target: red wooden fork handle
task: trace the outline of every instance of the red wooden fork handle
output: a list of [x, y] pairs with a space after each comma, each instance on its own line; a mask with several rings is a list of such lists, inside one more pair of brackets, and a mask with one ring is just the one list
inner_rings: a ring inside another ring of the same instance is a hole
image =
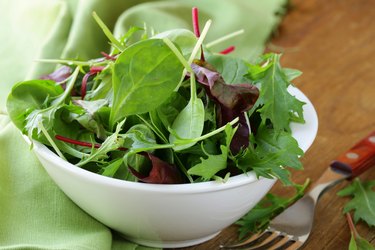
[[331, 163], [331, 168], [337, 172], [340, 172], [344, 174], [349, 176], [349, 178], [353, 178], [359, 175], [366, 170], [375, 165], [375, 131], [371, 133], [347, 151], [339, 156], [338, 158]]

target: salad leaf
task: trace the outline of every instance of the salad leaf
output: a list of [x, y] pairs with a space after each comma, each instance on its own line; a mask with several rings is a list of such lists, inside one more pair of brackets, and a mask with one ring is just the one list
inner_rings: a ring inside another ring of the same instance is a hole
[[256, 147], [248, 147], [244, 154], [238, 161], [238, 167], [245, 172], [253, 169], [258, 176], [262, 176], [268, 178], [272, 178], [276, 177], [282, 181], [285, 185], [293, 185], [289, 178], [290, 173], [286, 168], [286, 166], [298, 169], [302, 169], [302, 165], [298, 158], [303, 155], [303, 151], [299, 147], [297, 141], [292, 137], [290, 133], [284, 131], [278, 132], [264, 126], [260, 126], [256, 134], [253, 138]]
[[71, 75], [72, 71], [70, 67], [66, 66], [61, 66], [63, 67], [60, 67], [55, 71], [50, 74], [39, 77], [41, 78], [39, 79], [50, 80], [57, 82], [57, 83], [65, 81]]
[[229, 84], [251, 83], [251, 80], [246, 76], [248, 72], [248, 67], [247, 63], [243, 60], [239, 58], [235, 58], [230, 56], [224, 55], [215, 55], [217, 54], [206, 57], [207, 62], [215, 68], [217, 72], [221, 72], [221, 75], [225, 82]]
[[236, 117], [239, 117], [239, 127], [232, 144], [230, 147], [232, 153], [237, 154], [242, 148], [246, 148], [249, 144], [250, 127], [245, 112], [251, 109], [257, 100], [259, 93], [258, 89], [254, 85], [248, 84], [226, 84], [220, 74], [213, 69], [211, 65], [201, 61], [194, 61], [199, 64], [192, 64], [192, 68], [197, 77], [198, 81], [205, 86], [206, 91], [211, 98], [218, 104], [217, 108], [218, 124], [220, 126], [225, 125]]
[[108, 106], [108, 101], [104, 99], [97, 100], [90, 101], [78, 100], [74, 102], [79, 106], [74, 106], [73, 108], [77, 109], [77, 107], [81, 107], [83, 109], [77, 115], [77, 111], [71, 113], [75, 120], [76, 120], [85, 128], [89, 131], [94, 132], [98, 138], [105, 140], [107, 136], [106, 135], [106, 131], [104, 127], [105, 122], [101, 121], [99, 113], [102, 108]]
[[227, 163], [228, 149], [226, 146], [222, 145], [220, 146], [221, 152], [221, 154], [217, 155], [211, 155], [207, 153], [206, 152], [207, 158], [205, 159], [201, 158], [201, 163], [198, 164], [189, 169], [188, 172], [189, 174], [194, 175], [200, 176], [206, 181], [212, 179], [215, 174], [221, 170], [225, 169], [227, 167]]
[[375, 226], [375, 193], [374, 189], [375, 185], [375, 180], [364, 182], [360, 181], [357, 177], [350, 185], [341, 190], [337, 194], [340, 196], [352, 196], [352, 198], [345, 206], [343, 212], [346, 213], [354, 209], [354, 220], [356, 223], [360, 220], [362, 220], [370, 226]]
[[357, 238], [352, 232], [351, 234], [351, 239], [349, 245], [349, 250], [374, 250], [375, 248], [374, 246], [365, 239], [362, 237], [358, 235]]
[[123, 51], [115, 62], [113, 72], [113, 88], [114, 96], [111, 113], [110, 124], [113, 126], [115, 122], [120, 120], [126, 116], [145, 113], [154, 109], [164, 102], [168, 98], [179, 83], [183, 70], [183, 66], [175, 55], [161, 39], [149, 39], [137, 43], [130, 46]]
[[300, 101], [290, 94], [287, 89], [291, 85], [289, 79], [295, 77], [287, 76], [285, 73], [280, 64], [280, 59], [281, 55], [275, 54], [269, 54], [263, 57], [266, 62], [261, 66], [250, 67], [250, 72], [248, 76], [253, 79], [255, 83], [260, 84], [261, 92], [255, 107], [261, 106], [259, 110], [256, 111], [261, 115], [263, 124], [265, 124], [268, 119], [276, 131], [290, 131], [290, 127], [289, 125], [291, 121], [304, 122], [303, 115], [303, 111], [302, 107], [304, 103]]
[[[191, 99], [187, 105], [177, 116], [172, 125], [171, 130], [175, 132], [170, 135], [169, 139], [172, 144], [178, 139], [193, 139], [198, 137], [202, 134], [203, 130], [204, 122], [204, 113], [205, 115], [204, 106], [202, 100], [196, 97]], [[178, 145], [174, 147], [174, 150], [179, 151], [187, 148], [192, 146], [196, 143], [194, 142], [182, 145]]]
[[93, 152], [87, 157], [82, 158], [81, 161], [76, 164], [78, 166], [83, 166], [88, 163], [91, 162], [99, 162], [103, 160], [108, 158], [108, 152], [119, 149], [123, 144], [123, 139], [122, 141], [119, 137], [119, 133], [125, 121], [124, 119], [123, 121], [117, 124], [116, 131], [104, 141], [102, 145], [98, 148], [97, 149], [93, 148], [92, 150]]
[[142, 154], [147, 157], [152, 163], [152, 168], [148, 176], [143, 175], [130, 166], [131, 167], [129, 167], [132, 173], [141, 181], [146, 183], [163, 184], [176, 184], [183, 183], [183, 180], [177, 167], [162, 160], [154, 155], [149, 153]]
[[102, 171], [101, 175], [110, 177], [114, 177], [114, 176], [123, 163], [123, 159], [122, 158], [118, 158], [108, 164], [107, 166], [103, 167], [103, 173]]
[[24, 130], [26, 123], [26, 118], [33, 110], [47, 108], [48, 104], [46, 101], [51, 100], [50, 99], [60, 95], [64, 92], [63, 88], [59, 85], [57, 85], [54, 81], [48, 80], [31, 80], [29, 81], [21, 82], [15, 85], [12, 89], [7, 101], [7, 108], [9, 115], [14, 123], [19, 129]]
[[193, 51], [193, 49], [196, 43], [197, 43], [197, 39], [193, 32], [189, 30], [185, 29], [171, 29], [173, 30], [168, 30], [155, 35], [151, 38], [160, 39], [167, 38], [171, 41], [178, 46], [181, 51], [182, 54], [186, 60], [189, 58]]

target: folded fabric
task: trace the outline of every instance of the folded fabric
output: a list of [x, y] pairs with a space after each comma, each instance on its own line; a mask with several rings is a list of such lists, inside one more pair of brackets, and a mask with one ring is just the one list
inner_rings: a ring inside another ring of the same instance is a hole
[[106, 38], [90, 14], [95, 11], [114, 33], [118, 37], [132, 26], [144, 26], [157, 32], [173, 28], [185, 28], [192, 29], [191, 20], [191, 6], [199, 7], [201, 27], [207, 19], [212, 19], [213, 23], [206, 40], [213, 41], [236, 30], [244, 29], [244, 34], [230, 41], [223, 42], [211, 48], [217, 52], [231, 45], [236, 46], [235, 55], [249, 59], [254, 58], [262, 52], [266, 42], [273, 30], [279, 22], [287, 0], [234, 0], [230, 1], [202, 0], [139, 1], [135, 0], [32, 0], [0, 0], [0, 38], [1, 42], [0, 49], [0, 124], [0, 249], [148, 249], [126, 241], [85, 213], [63, 194], [48, 176], [22, 137], [20, 131], [15, 128], [6, 114], [6, 98], [12, 87], [16, 82], [37, 77], [52, 71], [57, 65], [36, 62], [37, 59], [60, 58], [72, 58], [84, 60], [101, 56], [100, 51], [109, 51], [110, 47]]

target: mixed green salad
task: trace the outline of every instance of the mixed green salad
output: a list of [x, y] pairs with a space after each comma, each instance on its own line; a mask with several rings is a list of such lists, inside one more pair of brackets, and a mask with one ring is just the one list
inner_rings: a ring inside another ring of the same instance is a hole
[[[193, 11], [194, 32], [184, 29], [176, 29], [151, 35], [142, 28], [133, 27], [117, 40], [94, 12], [94, 17], [110, 41], [112, 48], [110, 53], [102, 53], [101, 57], [87, 61], [69, 60], [48, 60], [59, 65], [56, 71], [37, 79], [20, 82], [14, 86], [7, 100], [7, 109], [14, 124], [27, 136], [48, 146], [62, 158], [77, 166], [102, 175], [129, 181], [164, 184], [190, 183], [214, 180], [224, 181], [229, 177], [253, 170], [259, 176], [270, 178], [277, 177], [286, 184], [290, 184], [288, 167], [302, 169], [299, 159], [303, 152], [291, 134], [290, 122], [304, 122], [302, 107], [304, 103], [292, 96], [287, 89], [294, 78], [300, 75], [299, 71], [281, 67], [279, 54], [266, 54], [251, 63], [228, 54], [234, 47], [218, 52], [212, 51], [204, 40], [211, 24], [209, 20], [200, 33], [197, 14]], [[230, 34], [217, 41], [231, 38]]]

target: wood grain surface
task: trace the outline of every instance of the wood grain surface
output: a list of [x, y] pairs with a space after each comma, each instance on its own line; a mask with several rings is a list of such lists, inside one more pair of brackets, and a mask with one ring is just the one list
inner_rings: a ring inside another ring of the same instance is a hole
[[[313, 182], [318, 179], [333, 159], [349, 148], [357, 141], [375, 129], [375, 0], [299, 0], [292, 2], [291, 9], [285, 17], [277, 33], [268, 46], [270, 51], [283, 52], [282, 63], [284, 67], [295, 68], [303, 71], [303, 75], [294, 81], [295, 85], [307, 95], [314, 105], [317, 111], [319, 119], [319, 130], [315, 142], [303, 158], [304, 170], [293, 173], [294, 180], [299, 183], [303, 183], [306, 178], [310, 178]], [[348, 249], [350, 233], [345, 217], [342, 213], [342, 209], [348, 198], [336, 196], [337, 191], [344, 187], [348, 183], [342, 183], [323, 195], [317, 207], [314, 222], [314, 227], [309, 239], [302, 249], [309, 250], [337, 250]], [[234, 242], [238, 239], [237, 227], [233, 225], [223, 231], [220, 235], [206, 243], [185, 249], [207, 250], [218, 249], [220, 244]], [[363, 223], [357, 223], [357, 229], [360, 235], [375, 245], [375, 228], [370, 229]], [[362, 180], [375, 179], [375, 166], [360, 176]], [[277, 184], [271, 192], [288, 195], [288, 190]]]

